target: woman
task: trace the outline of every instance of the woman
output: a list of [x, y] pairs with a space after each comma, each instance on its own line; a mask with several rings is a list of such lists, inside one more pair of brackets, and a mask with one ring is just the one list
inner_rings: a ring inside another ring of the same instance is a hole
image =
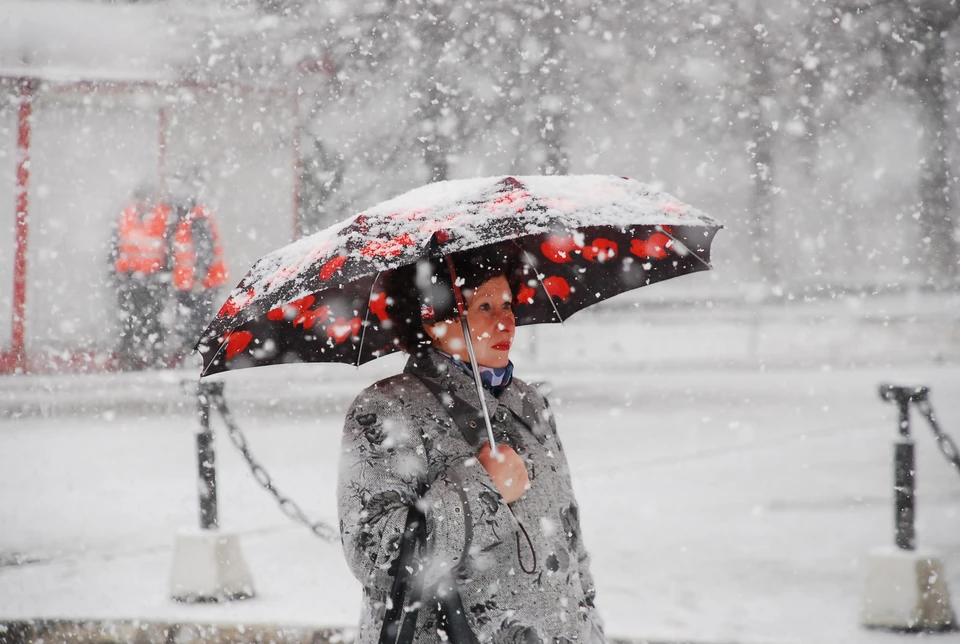
[[338, 486], [340, 526], [346, 558], [364, 593], [358, 644], [380, 641], [409, 510], [414, 505], [424, 513], [429, 563], [423, 580], [426, 590], [413, 637], [415, 642], [440, 642], [439, 629], [447, 630], [429, 591], [441, 579], [451, 580], [473, 634], [479, 642], [604, 641], [602, 624], [594, 605], [594, 589], [565, 457], [548, 404], [535, 388], [514, 377], [509, 355], [516, 327], [511, 303], [523, 277], [510, 259], [458, 258], [456, 269], [467, 309], [467, 318], [484, 386], [484, 394], [497, 443], [497, 455], [492, 455], [446, 266], [432, 260], [394, 271], [387, 285], [389, 315], [401, 344], [410, 357], [403, 374], [378, 382], [358, 395], [346, 416]]

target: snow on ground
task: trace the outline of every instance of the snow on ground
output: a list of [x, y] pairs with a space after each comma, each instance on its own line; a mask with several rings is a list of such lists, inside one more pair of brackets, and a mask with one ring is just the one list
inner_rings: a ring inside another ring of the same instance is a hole
[[[960, 366], [914, 366], [907, 368], [768, 370], [743, 369], [613, 373], [551, 368], [552, 394], [582, 507], [586, 543], [592, 554], [600, 609], [611, 635], [747, 642], [895, 642], [905, 637], [859, 629], [858, 614], [867, 551], [892, 542], [891, 444], [896, 432], [895, 408], [878, 400], [876, 385], [882, 381], [929, 384], [945, 429], [960, 439]], [[359, 587], [346, 568], [338, 544], [328, 544], [288, 521], [255, 482], [222, 431], [218, 437], [221, 526], [238, 532], [259, 593], [254, 600], [223, 605], [182, 606], [165, 598], [175, 531], [197, 525], [192, 418], [185, 415], [107, 414], [0, 420], [0, 560], [21, 559], [22, 565], [0, 567], [0, 618], [37, 617], [125, 618], [350, 626], [358, 619]], [[254, 451], [281, 487], [316, 517], [335, 522], [335, 472], [342, 408], [331, 413], [286, 416], [253, 411], [238, 417]], [[960, 478], [935, 448], [931, 432], [918, 422], [919, 543], [943, 553], [956, 608], [960, 606]], [[361, 369], [339, 379], [339, 387], [358, 389], [381, 372]], [[276, 384], [285, 376], [281, 370], [252, 370], [262, 382]], [[943, 635], [936, 642], [960, 642], [960, 635]], [[290, 383], [288, 397], [296, 398], [297, 383]]]

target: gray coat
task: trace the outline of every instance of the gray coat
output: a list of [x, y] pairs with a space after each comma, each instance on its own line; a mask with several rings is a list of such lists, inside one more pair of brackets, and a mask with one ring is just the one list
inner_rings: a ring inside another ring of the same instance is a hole
[[[447, 410], [422, 380], [434, 381], [474, 408], [480, 407], [473, 378], [444, 356], [430, 350], [421, 358], [411, 357], [403, 374], [378, 382], [358, 395], [346, 416], [339, 470], [338, 497], [341, 536], [348, 565], [364, 589], [358, 644], [377, 643], [393, 579], [389, 565], [396, 557], [409, 505], [418, 502], [418, 484], [426, 487], [419, 506], [426, 512], [428, 548], [431, 552], [427, 583], [443, 574], [454, 576], [471, 628], [481, 642], [604, 642], [602, 623], [594, 606], [594, 590], [567, 464], [549, 405], [536, 389], [516, 378], [498, 397], [484, 390], [497, 441], [511, 445], [525, 461], [532, 485], [521, 498], [508, 506], [475, 456], [487, 436], [482, 422], [462, 433]], [[439, 642], [434, 610], [420, 610], [415, 638], [417, 643]]]

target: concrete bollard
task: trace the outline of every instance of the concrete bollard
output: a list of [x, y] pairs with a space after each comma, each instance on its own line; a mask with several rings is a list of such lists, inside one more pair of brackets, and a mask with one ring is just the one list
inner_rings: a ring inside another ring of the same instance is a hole
[[176, 538], [170, 580], [170, 594], [173, 600], [190, 603], [237, 600], [255, 597], [252, 578], [241, 551], [237, 535], [214, 530], [191, 530], [181, 530]]
[[174, 600], [189, 603], [245, 599], [255, 596], [252, 578], [242, 554], [237, 534], [219, 531], [218, 518], [215, 455], [210, 424], [210, 410], [215, 398], [223, 396], [223, 383], [183, 382], [184, 389], [197, 396], [200, 427], [196, 437], [198, 468], [198, 485], [200, 530], [182, 529], [176, 537], [170, 580], [170, 595]]
[[909, 631], [948, 631], [956, 628], [956, 617], [952, 609], [942, 561], [935, 553], [886, 547], [873, 550], [868, 556], [866, 589], [861, 612], [861, 622], [864, 626]]
[[867, 560], [867, 580], [861, 612], [861, 625], [868, 627], [908, 631], [953, 631], [957, 625], [941, 560], [934, 552], [916, 549], [915, 516], [916, 512], [915, 491], [916, 466], [914, 445], [910, 430], [910, 405], [927, 401], [929, 389], [925, 387], [906, 387], [883, 384], [879, 387], [880, 399], [897, 404], [899, 416], [898, 426], [899, 437], [894, 446], [894, 547], [873, 549]]

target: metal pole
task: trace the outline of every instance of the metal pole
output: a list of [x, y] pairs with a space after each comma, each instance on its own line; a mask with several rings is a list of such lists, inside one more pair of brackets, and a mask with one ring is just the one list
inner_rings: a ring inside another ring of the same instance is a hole
[[467, 314], [467, 308], [460, 288], [457, 282], [457, 277], [452, 256], [448, 254], [445, 257], [451, 279], [451, 284], [455, 297], [463, 333], [467, 347], [478, 396], [491, 449], [493, 455], [497, 456], [497, 447], [490, 420], [478, 364], [476, 360]]
[[198, 412], [201, 428], [196, 437], [198, 459], [200, 523], [201, 529], [208, 530], [217, 529], [218, 525], [215, 456], [213, 442], [213, 434], [210, 429], [210, 419], [211, 397], [222, 394], [223, 383], [198, 383]]
[[29, 211], [28, 207], [29, 201], [30, 151], [32, 105], [34, 81], [26, 77], [17, 80], [18, 96], [18, 121], [15, 214], [15, 233], [16, 243], [13, 273], [14, 288], [12, 307], [12, 345], [11, 349], [14, 369], [26, 369], [25, 335], [27, 252]]
[[894, 443], [894, 510], [895, 542], [898, 548], [910, 551], [916, 549], [915, 510], [915, 455], [914, 442], [911, 436], [909, 410], [912, 401], [925, 399], [927, 389], [922, 387], [916, 388], [881, 385], [879, 392], [882, 399], [896, 403], [898, 407], [898, 427], [900, 438]]
[[902, 438], [895, 443], [894, 456], [894, 493], [895, 515], [895, 542], [898, 548], [905, 550], [914, 550], [916, 546], [915, 517], [915, 465], [914, 442], [908, 438]]

